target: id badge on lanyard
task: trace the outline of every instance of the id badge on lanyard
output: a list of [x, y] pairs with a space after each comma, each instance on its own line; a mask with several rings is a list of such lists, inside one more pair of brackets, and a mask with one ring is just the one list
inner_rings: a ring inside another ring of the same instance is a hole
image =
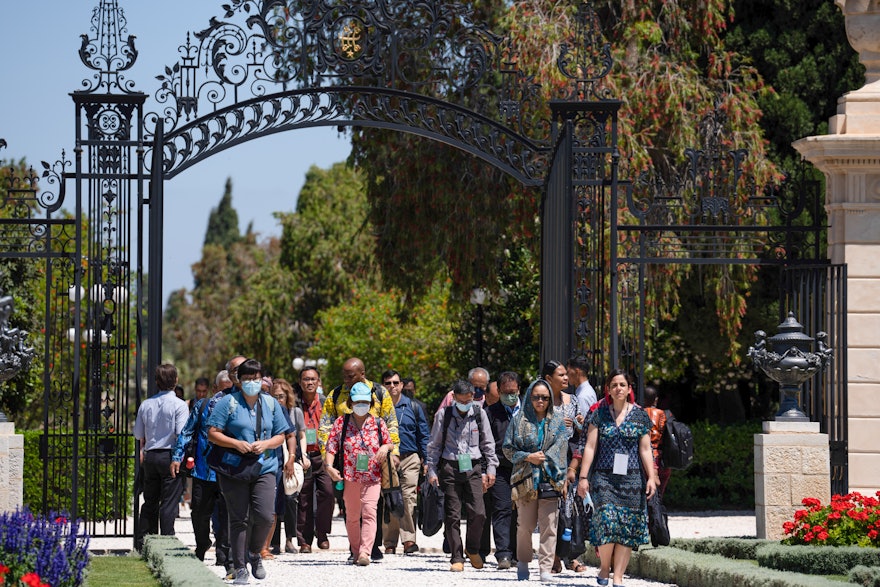
[[626, 475], [628, 471], [628, 467], [629, 455], [625, 453], [615, 453], [614, 457], [613, 474], [618, 475]]
[[306, 444], [313, 445], [317, 443], [317, 430], [313, 428], [308, 428], [305, 430], [305, 434]]
[[360, 453], [357, 455], [356, 466], [356, 471], [361, 472], [365, 472], [368, 470], [369, 462], [369, 456], [365, 453]]
[[472, 459], [470, 454], [462, 453], [457, 455], [458, 464], [459, 472], [466, 472], [472, 470]]

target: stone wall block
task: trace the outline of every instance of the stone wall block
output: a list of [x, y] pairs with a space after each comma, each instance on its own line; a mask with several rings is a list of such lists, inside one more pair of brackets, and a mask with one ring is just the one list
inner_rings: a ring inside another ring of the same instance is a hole
[[800, 473], [802, 470], [801, 453], [801, 448], [797, 446], [764, 446], [764, 458], [763, 471], [767, 474], [792, 473]]
[[801, 449], [802, 451], [802, 469], [801, 473], [805, 475], [830, 475], [830, 454], [828, 448], [805, 447]]

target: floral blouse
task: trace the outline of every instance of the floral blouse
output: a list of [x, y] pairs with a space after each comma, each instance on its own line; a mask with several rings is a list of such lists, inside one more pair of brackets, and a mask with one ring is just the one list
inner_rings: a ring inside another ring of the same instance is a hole
[[[338, 457], [334, 456], [334, 466], [341, 471], [344, 480], [357, 482], [367, 485], [372, 485], [381, 482], [381, 470], [375, 456], [380, 447], [391, 442], [388, 429], [383, 419], [369, 416], [364, 422], [362, 428], [358, 429], [354, 421], [354, 417], [349, 417], [348, 427], [344, 434], [343, 449], [343, 466], [339, 467]], [[345, 416], [339, 416], [334, 423], [327, 440], [326, 447], [326, 453], [337, 455]], [[369, 462], [366, 471], [357, 471], [357, 458], [360, 453], [368, 454]]]

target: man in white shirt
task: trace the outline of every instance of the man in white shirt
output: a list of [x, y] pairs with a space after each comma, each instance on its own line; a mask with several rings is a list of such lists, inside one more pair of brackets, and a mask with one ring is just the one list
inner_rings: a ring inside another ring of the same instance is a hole
[[186, 402], [178, 398], [174, 390], [178, 380], [177, 368], [170, 364], [158, 365], [155, 374], [158, 392], [140, 404], [132, 433], [139, 442], [139, 455], [144, 502], [141, 509], [135, 537], [135, 548], [141, 550], [145, 534], [174, 535], [174, 526], [183, 489], [183, 477], [172, 475], [170, 466], [172, 461], [172, 450], [189, 416], [189, 412]]

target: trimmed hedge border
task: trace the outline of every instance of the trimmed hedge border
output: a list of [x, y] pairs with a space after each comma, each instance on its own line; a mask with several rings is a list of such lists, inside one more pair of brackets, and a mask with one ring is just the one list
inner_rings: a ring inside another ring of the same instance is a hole
[[674, 539], [670, 542], [671, 547], [702, 554], [713, 554], [720, 555], [726, 558], [745, 560], [757, 560], [757, 548], [767, 544], [779, 544], [778, 541], [750, 538], [724, 538]]
[[225, 586], [224, 582], [195, 557], [194, 553], [174, 536], [149, 535], [145, 537], [142, 552], [142, 557], [163, 587], [182, 587]]
[[[735, 585], [739, 587], [841, 587], [847, 584], [822, 577], [781, 571], [759, 567], [749, 562], [729, 559], [719, 555], [698, 553], [670, 547], [653, 548], [643, 547], [638, 551], [633, 551], [627, 574], [675, 584], [681, 587], [705, 587], [715, 585]], [[588, 549], [583, 558], [593, 565], [598, 565], [598, 560], [593, 549]]]
[[778, 543], [764, 544], [757, 548], [757, 560], [760, 566], [774, 569], [821, 575], [845, 575], [856, 566], [875, 567], [880, 567], [880, 549], [851, 546], [847, 547], [800, 545], [782, 545]]
[[855, 583], [864, 587], [880, 587], [880, 567], [875, 567], [857, 566], [849, 572], [848, 577], [851, 583]]

